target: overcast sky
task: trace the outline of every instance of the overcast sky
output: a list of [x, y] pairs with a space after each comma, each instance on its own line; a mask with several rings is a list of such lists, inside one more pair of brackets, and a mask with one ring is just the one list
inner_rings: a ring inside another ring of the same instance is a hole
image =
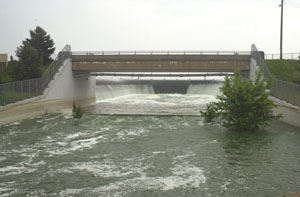
[[[280, 0], [0, 0], [1, 9], [0, 16], [0, 53], [15, 54], [16, 47], [20, 45], [24, 39], [29, 37], [29, 30], [39, 26], [45, 29], [53, 39], [57, 47], [56, 53], [67, 44], [71, 45], [73, 51], [133, 50], [250, 50], [251, 44], [255, 43], [259, 49], [269, 53], [279, 53], [280, 17]], [[284, 18], [284, 52], [300, 52], [300, 0], [286, 0]]]

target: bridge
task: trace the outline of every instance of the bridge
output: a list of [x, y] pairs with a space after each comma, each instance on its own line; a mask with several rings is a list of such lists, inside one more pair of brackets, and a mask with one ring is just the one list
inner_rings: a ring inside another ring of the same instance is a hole
[[[247, 51], [122, 51], [124, 52], [116, 51], [108, 51], [104, 52], [72, 52], [72, 69], [74, 76], [126, 76], [137, 75], [136, 72], [148, 72], [148, 74], [141, 74], [144, 76], [183, 76], [183, 74], [175, 74], [170, 75], [169, 73], [179, 73], [186, 72], [190, 73], [185, 76], [224, 76], [224, 73], [232, 72], [236, 69], [240, 70], [242, 74], [246, 79], [249, 76], [251, 52]], [[131, 72], [134, 74], [127, 74]]]

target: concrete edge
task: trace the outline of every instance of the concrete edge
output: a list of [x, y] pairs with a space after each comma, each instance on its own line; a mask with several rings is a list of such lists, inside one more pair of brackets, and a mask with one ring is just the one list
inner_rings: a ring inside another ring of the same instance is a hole
[[16, 104], [8, 106], [3, 107], [0, 112], [0, 125], [1, 125], [21, 120], [35, 117], [41, 115], [51, 113], [70, 113], [71, 111], [73, 102], [74, 102], [79, 105], [84, 107], [93, 103], [95, 103], [95, 97], [90, 97], [92, 98], [80, 99], [70, 99], [72, 98], [65, 99], [59, 99], [48, 101], [37, 101], [29, 103]]

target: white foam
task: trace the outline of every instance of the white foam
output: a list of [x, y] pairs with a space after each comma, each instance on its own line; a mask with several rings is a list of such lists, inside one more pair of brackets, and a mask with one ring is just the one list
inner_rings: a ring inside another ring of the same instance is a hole
[[[155, 189], [159, 189], [165, 191], [172, 190], [176, 188], [182, 188], [191, 187], [195, 188], [199, 187], [206, 182], [206, 178], [203, 173], [202, 169], [193, 165], [189, 163], [186, 159], [190, 155], [182, 155], [174, 158], [173, 166], [171, 170], [172, 175], [163, 177], [147, 177], [146, 171], [149, 169], [154, 167], [149, 164], [147, 165], [142, 165], [139, 161], [139, 159], [131, 159], [126, 162], [121, 162], [116, 165], [108, 160], [104, 162], [100, 162], [86, 163], [80, 164], [78, 163], [74, 164], [71, 170], [85, 170], [95, 175], [107, 178], [112, 177], [125, 177], [120, 181], [111, 183], [105, 186], [100, 187], [93, 190], [93, 193], [106, 192], [110, 192], [123, 191], [123, 192], [135, 190]], [[131, 174], [137, 174], [140, 175], [132, 178], [126, 179], [126, 176]], [[155, 152], [155, 154], [162, 153], [164, 152]]]
[[7, 125], [7, 126], [20, 125], [22, 123], [19, 121], [15, 121], [17, 122], [13, 122]]
[[[84, 139], [77, 140], [69, 142], [68, 141], [60, 142], [55, 142], [61, 147], [57, 147], [57, 149], [51, 150], [52, 149], [46, 151], [50, 156], [55, 155], [63, 155], [68, 154], [74, 151], [90, 148], [94, 147], [92, 146], [98, 143], [100, 139], [104, 139], [104, 137], [102, 136], [98, 136], [96, 137], [95, 137]], [[74, 135], [73, 136], [69, 136], [69, 140], [70, 138], [71, 140]]]
[[231, 182], [227, 181], [222, 185], [221, 186], [222, 191], [227, 191], [227, 187], [230, 183]]
[[68, 196], [78, 194], [83, 191], [83, 189], [79, 189], [67, 188], [67, 189], [60, 192], [59, 193], [60, 196]]
[[8, 166], [0, 168], [0, 172], [5, 173], [5, 176], [14, 175], [25, 173], [31, 173], [37, 170], [35, 169], [31, 169], [33, 168], [26, 167], [23, 165], [21, 166]]
[[102, 137], [104, 136], [99, 136], [97, 137], [86, 139], [74, 141], [71, 142], [71, 146], [73, 146], [67, 150], [73, 151], [80, 150], [78, 149], [90, 148], [94, 145], [98, 143], [98, 139], [104, 138]]

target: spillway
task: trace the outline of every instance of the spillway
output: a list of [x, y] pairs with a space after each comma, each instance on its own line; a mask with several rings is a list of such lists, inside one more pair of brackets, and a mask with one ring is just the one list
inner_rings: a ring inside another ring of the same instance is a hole
[[144, 80], [112, 81], [101, 81], [99, 80], [96, 87], [97, 91], [96, 97], [97, 101], [96, 105], [86, 107], [84, 111], [96, 114], [110, 114], [151, 115], [199, 115], [201, 110], [205, 109], [207, 103], [214, 101], [217, 94], [219, 93], [219, 89], [222, 85], [222, 81], [212, 80], [193, 81], [187, 80], [186, 81], [182, 80], [179, 81], [175, 80]]

